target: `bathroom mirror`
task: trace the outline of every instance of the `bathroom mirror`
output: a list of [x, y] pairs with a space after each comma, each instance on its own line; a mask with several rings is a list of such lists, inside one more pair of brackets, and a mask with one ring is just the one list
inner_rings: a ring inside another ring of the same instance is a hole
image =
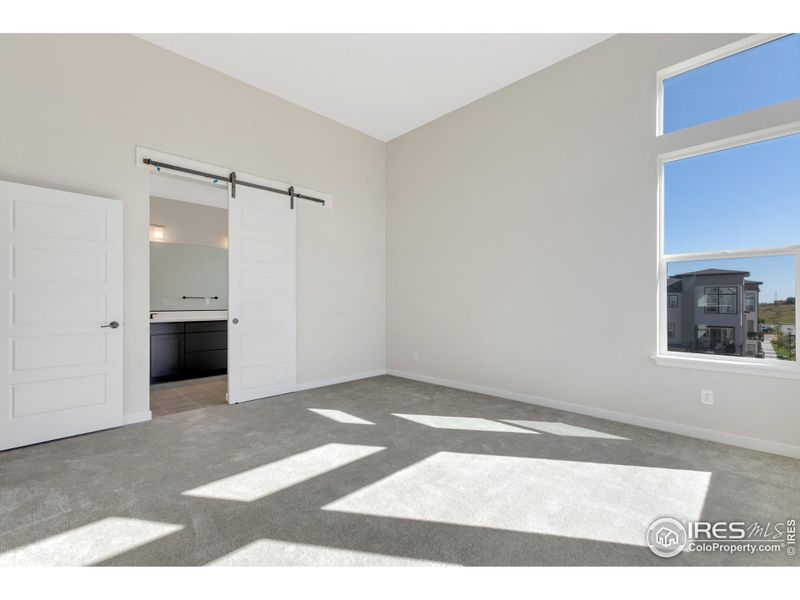
[[228, 255], [225, 248], [179, 243], [170, 243], [150, 242], [150, 311], [228, 310], [227, 283]]

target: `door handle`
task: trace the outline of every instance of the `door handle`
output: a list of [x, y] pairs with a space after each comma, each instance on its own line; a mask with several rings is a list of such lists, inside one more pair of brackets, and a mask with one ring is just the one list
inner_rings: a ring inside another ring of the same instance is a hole
[[239, 323], [239, 319], [237, 318], [233, 318], [232, 321], [233, 324], [237, 324]]
[[119, 323], [116, 321], [112, 321], [106, 325], [102, 325], [101, 328], [110, 328], [115, 329], [119, 327]]

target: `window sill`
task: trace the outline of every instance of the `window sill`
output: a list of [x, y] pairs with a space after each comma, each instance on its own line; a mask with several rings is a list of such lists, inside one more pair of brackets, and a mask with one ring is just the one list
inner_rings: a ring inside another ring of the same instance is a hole
[[723, 358], [715, 359], [692, 356], [677, 356], [670, 354], [668, 355], [657, 355], [652, 357], [653, 361], [660, 366], [673, 367], [732, 373], [740, 375], [747, 375], [800, 380], [800, 369], [795, 365], [786, 366], [779, 364], [757, 364], [747, 361], [728, 360]]

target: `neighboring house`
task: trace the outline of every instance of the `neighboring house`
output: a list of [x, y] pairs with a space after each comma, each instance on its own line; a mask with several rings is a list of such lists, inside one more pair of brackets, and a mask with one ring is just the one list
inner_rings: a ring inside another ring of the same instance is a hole
[[720, 269], [708, 269], [671, 276], [667, 281], [667, 327], [669, 350], [757, 357], [763, 358], [758, 329], [758, 307], [761, 282], [747, 280], [750, 272]]

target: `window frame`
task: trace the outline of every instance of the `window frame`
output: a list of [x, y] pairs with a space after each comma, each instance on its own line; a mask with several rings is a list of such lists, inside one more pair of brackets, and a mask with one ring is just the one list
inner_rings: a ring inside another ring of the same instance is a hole
[[[757, 313], [757, 293], [754, 291], [749, 291], [745, 289], [744, 294], [744, 300], [743, 313], [746, 314], [753, 313]], [[753, 299], [752, 309], [748, 309], [748, 305], [751, 298]]]
[[[734, 341], [735, 341], [735, 327], [731, 326], [723, 325], [698, 324], [694, 326], [694, 337], [693, 341], [696, 342], [702, 337], [699, 334], [701, 327], [709, 334], [709, 342], [711, 339], [711, 333], [713, 329], [718, 331], [725, 330], [731, 330]], [[713, 347], [709, 349], [714, 350]], [[726, 354], [721, 354], [724, 356]]]
[[[734, 55], [791, 35], [791, 33], [780, 33], [778, 34], [755, 34], [665, 68], [657, 71], [657, 111], [656, 136], [670, 135], [705, 125], [728, 117], [724, 117], [666, 133], [664, 131], [664, 81], [673, 77]], [[732, 117], [748, 113], [739, 113], [730, 117]]]
[[[800, 120], [777, 126], [761, 129], [722, 139], [717, 139], [685, 148], [662, 153], [657, 156], [658, 179], [657, 192], [658, 209], [657, 238], [658, 271], [657, 300], [657, 351], [653, 358], [657, 364], [665, 366], [679, 366], [698, 369], [707, 369], [738, 373], [745, 373], [795, 379], [800, 379], [800, 361], [772, 361], [746, 356], [712, 355], [670, 351], [666, 328], [668, 321], [668, 300], [667, 267], [669, 263], [765, 257], [793, 256], [795, 263], [795, 298], [800, 294], [800, 238], [797, 245], [768, 247], [762, 248], [670, 254], [664, 253], [665, 230], [665, 203], [664, 168], [667, 163], [791, 135], [800, 134]], [[800, 331], [800, 311], [795, 311], [795, 331]]]
[[[704, 314], [729, 315], [738, 313], [739, 302], [738, 301], [738, 286], [725, 286], [720, 285], [716, 286], [704, 286], [704, 296], [705, 300], [704, 307]], [[733, 306], [734, 310], [724, 312], [720, 309], [724, 306], [731, 306], [721, 302], [723, 296], [733, 296], [734, 300]], [[715, 303], [711, 306], [708, 302], [708, 298], [712, 296], [716, 299]], [[723, 289], [734, 289], [734, 293], [728, 292], [722, 292]], [[709, 290], [717, 290], [709, 294]]]
[[[679, 309], [680, 305], [679, 294], [675, 293], [668, 293], [667, 305], [668, 309]], [[672, 301], [673, 297], [675, 300], [674, 306], [672, 305]]]

